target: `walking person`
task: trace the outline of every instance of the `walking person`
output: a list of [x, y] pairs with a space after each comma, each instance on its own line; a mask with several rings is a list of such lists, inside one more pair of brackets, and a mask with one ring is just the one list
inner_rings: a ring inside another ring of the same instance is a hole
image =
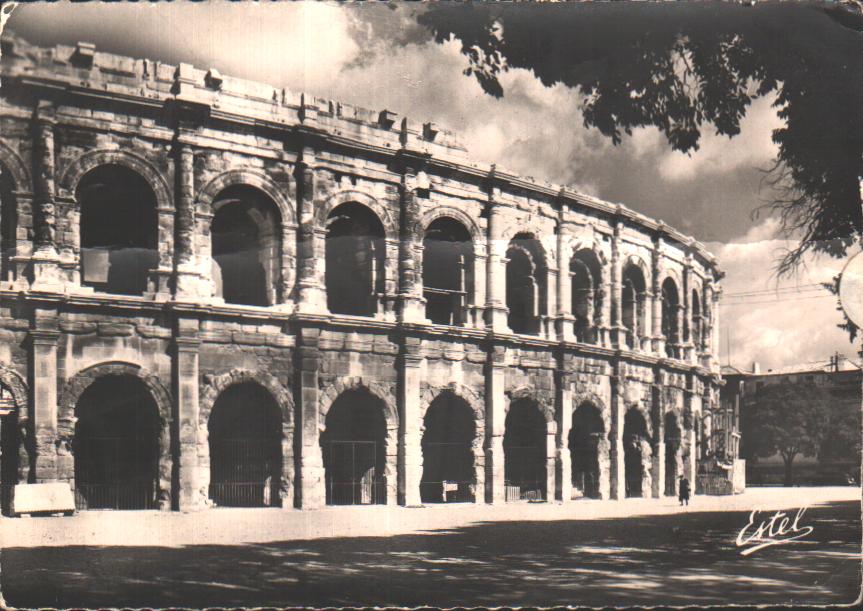
[[679, 496], [680, 504], [688, 506], [688, 502], [690, 497], [690, 485], [688, 479], [683, 476], [680, 476], [679, 487]]

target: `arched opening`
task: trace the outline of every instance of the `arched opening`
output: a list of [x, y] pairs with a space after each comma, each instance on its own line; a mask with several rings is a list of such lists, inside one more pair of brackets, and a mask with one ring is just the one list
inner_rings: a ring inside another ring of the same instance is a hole
[[538, 406], [531, 400], [522, 399], [513, 402], [505, 421], [505, 432], [503, 441], [505, 476], [506, 500], [545, 500], [547, 492], [546, 467], [546, 422]]
[[75, 193], [80, 209], [81, 283], [103, 292], [141, 296], [147, 289], [149, 272], [158, 265], [158, 231], [156, 197], [148, 182], [136, 172], [119, 165], [110, 164], [91, 169], [81, 180]]
[[326, 503], [330, 505], [386, 504], [386, 422], [384, 416], [385, 407], [382, 400], [368, 393], [356, 390], [343, 392], [334, 402], [326, 417], [325, 428], [320, 437], [325, 473]]
[[282, 435], [282, 418], [279, 406], [267, 390], [254, 382], [246, 382], [233, 385], [224, 390], [216, 400], [208, 421], [210, 460], [210, 475], [209, 496], [217, 506], [242, 507], [280, 506], [279, 488], [282, 469], [281, 439]]
[[17, 231], [17, 199], [15, 194], [16, 188], [14, 180], [7, 168], [0, 163], [0, 280], [8, 280], [14, 273], [12, 258], [16, 255]]
[[539, 334], [541, 325], [541, 316], [546, 315], [546, 271], [542, 247], [537, 239], [527, 234], [517, 234], [510, 243], [506, 256], [508, 261], [506, 271], [506, 302], [508, 310], [508, 325], [513, 332], [527, 334]]
[[625, 268], [622, 275], [621, 310], [622, 324], [626, 331], [626, 345], [634, 350], [639, 347], [639, 339], [645, 328], [645, 294], [646, 286], [643, 272], [637, 265], [629, 264]]
[[380, 220], [368, 207], [355, 202], [342, 203], [331, 211], [327, 219], [326, 256], [326, 283], [328, 307], [331, 313], [364, 316], [373, 316], [378, 312], [380, 300], [385, 290], [385, 249], [384, 230]]
[[691, 330], [692, 342], [697, 353], [703, 351], [702, 340], [702, 327], [703, 323], [702, 318], [702, 314], [701, 301], [697, 290], [693, 290], [691, 296], [692, 319]]
[[425, 428], [422, 440], [423, 464], [423, 472], [421, 480], [421, 498], [423, 503], [456, 502], [474, 502], [476, 481], [474, 469], [474, 458], [472, 446], [476, 430], [473, 411], [465, 400], [452, 393], [447, 392], [440, 395], [430, 404], [424, 420]]
[[678, 467], [678, 453], [681, 441], [681, 432], [674, 413], [666, 413], [664, 420], [665, 467], [665, 490], [664, 492], [666, 496], [676, 496], [677, 492], [677, 479], [680, 474]]
[[672, 278], [666, 278], [661, 287], [662, 295], [662, 312], [661, 327], [662, 333], [665, 338], [665, 350], [667, 356], [673, 358], [679, 356], [680, 331], [679, 326], [678, 314], [680, 307], [679, 295], [676, 284]]
[[244, 185], [234, 185], [223, 190], [213, 202], [214, 215], [211, 227], [213, 274], [216, 296], [222, 297], [226, 303], [259, 306], [269, 306], [278, 302], [278, 288], [281, 275], [280, 221], [276, 206], [265, 194], [252, 187]]
[[589, 250], [581, 250], [575, 254], [570, 263], [572, 311], [575, 318], [575, 333], [578, 342], [596, 343], [597, 339], [595, 320], [602, 307], [601, 296], [601, 265], [595, 253]]
[[137, 377], [126, 375], [107, 375], [97, 379], [82, 393], [75, 407], [76, 424], [73, 444], [76, 506], [80, 509], [149, 509], [155, 506], [157, 490], [160, 420], [157, 406], [145, 384]]
[[0, 383], [0, 510], [4, 514], [9, 515], [15, 486], [18, 482], [19, 470], [19, 455], [20, 441], [18, 427], [18, 412], [16, 403], [13, 395], [9, 388]]
[[626, 497], [642, 497], [646, 491], [643, 488], [645, 454], [649, 454], [649, 437], [645, 420], [641, 413], [636, 409], [632, 408], [625, 415], [623, 436], [625, 471], [625, 489]]
[[473, 246], [469, 232], [460, 222], [448, 217], [442, 217], [433, 221], [426, 230], [423, 243], [423, 277], [424, 297], [426, 301], [426, 317], [436, 324], [463, 326], [465, 320], [465, 309], [468, 298], [472, 291], [473, 275]]
[[604, 434], [604, 424], [599, 409], [590, 403], [583, 403], [574, 411], [568, 442], [571, 460], [571, 469], [572, 487], [588, 498], [600, 498], [599, 479], [600, 475], [598, 447]]

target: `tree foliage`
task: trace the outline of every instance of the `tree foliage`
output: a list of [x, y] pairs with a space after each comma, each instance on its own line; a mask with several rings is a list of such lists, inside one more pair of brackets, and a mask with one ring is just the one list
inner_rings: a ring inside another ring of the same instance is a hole
[[828, 423], [831, 412], [831, 401], [828, 393], [813, 384], [789, 383], [777, 383], [764, 386], [745, 405], [749, 448], [756, 456], [767, 457], [780, 453], [786, 465], [786, 485], [790, 485], [792, 477], [792, 464], [797, 455], [818, 456], [829, 428]]
[[779, 151], [773, 167], [767, 170], [766, 180], [779, 194], [763, 208], [777, 215], [786, 235], [802, 238], [798, 246], [785, 254], [778, 264], [779, 272], [792, 272], [809, 251], [841, 257], [863, 230], [859, 184], [863, 170], [863, 16], [836, 3], [790, 3], [764, 2], [747, 6], [728, 2], [702, 3], [597, 3], [527, 6], [522, 3], [435, 4], [417, 19], [431, 29], [438, 43], [456, 38], [469, 62], [466, 74], [473, 75], [488, 94], [498, 97], [505, 95], [499, 76], [511, 67], [531, 70], [546, 87], [560, 83], [581, 92], [584, 125], [594, 127], [617, 144], [637, 127], [657, 126], [674, 149], [685, 152], [697, 150], [702, 130], [711, 125], [719, 134], [733, 136], [740, 132], [740, 123], [754, 99], [776, 90], [776, 107], [785, 124], [772, 134]]

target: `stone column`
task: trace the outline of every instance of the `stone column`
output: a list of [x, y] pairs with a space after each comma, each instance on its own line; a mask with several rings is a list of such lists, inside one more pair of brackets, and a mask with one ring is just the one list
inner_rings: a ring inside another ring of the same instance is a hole
[[697, 454], [695, 440], [695, 427], [698, 426], [698, 420], [701, 416], [693, 408], [693, 390], [691, 387], [684, 390], [684, 421], [681, 430], [681, 447], [683, 450], [684, 458], [683, 471], [682, 475], [690, 481], [690, 488], [693, 492], [695, 488], [695, 482], [697, 459]]
[[[611, 266], [611, 317], [610, 321], [611, 331], [611, 342], [613, 348], [626, 348], [626, 331], [623, 327], [622, 314], [622, 265], [620, 249], [620, 238], [621, 224], [617, 221], [614, 226], [614, 233], [612, 243]], [[637, 320], [637, 302], [635, 316]]]
[[177, 321], [178, 335], [174, 340], [174, 393], [176, 405], [174, 433], [179, 455], [174, 462], [178, 473], [177, 484], [178, 490], [175, 508], [182, 510], [198, 510], [207, 507], [209, 503], [209, 462], [203, 465], [199, 458], [199, 446], [209, 444], [207, 428], [199, 425], [199, 360], [200, 340], [197, 336], [198, 330], [198, 320], [181, 318]]
[[571, 500], [572, 492], [571, 451], [569, 447], [569, 435], [572, 425], [573, 406], [572, 373], [570, 364], [566, 363], [563, 367], [556, 372], [557, 407], [558, 421], [557, 442], [556, 499], [565, 503]]
[[662, 386], [659, 382], [651, 385], [652, 401], [653, 439], [652, 468], [652, 496], [659, 499], [664, 495], [665, 483], [665, 451], [664, 408], [662, 401]]
[[718, 359], [720, 344], [720, 309], [721, 287], [714, 285], [711, 310], [711, 336], [708, 351], [710, 355], [711, 368], [718, 368]]
[[301, 328], [298, 333], [297, 362], [299, 373], [296, 377], [300, 384], [299, 395], [298, 422], [294, 432], [297, 439], [299, 473], [295, 476], [297, 495], [297, 505], [301, 508], [319, 508], [325, 504], [325, 478], [322, 453], [319, 443], [319, 425], [318, 404], [320, 391], [318, 381], [321, 358], [319, 347], [320, 329], [314, 328]]
[[422, 292], [423, 288], [421, 252], [422, 248], [422, 232], [419, 203], [416, 194], [416, 175], [403, 175], [400, 189], [401, 209], [400, 219], [399, 268], [399, 320], [403, 322], [422, 322], [426, 320], [425, 305]]
[[487, 438], [485, 463], [486, 467], [485, 487], [486, 491], [486, 503], [505, 503], [505, 477], [503, 439], [505, 431], [505, 419], [506, 415], [505, 404], [505, 382], [506, 348], [501, 346], [493, 346], [489, 353], [486, 369], [486, 432]]
[[489, 202], [487, 256], [486, 323], [494, 332], [509, 332], [507, 317], [508, 311], [506, 304], [506, 250], [507, 246], [502, 236], [504, 228], [503, 209], [495, 200], [500, 196], [500, 189], [494, 188]]
[[[296, 169], [297, 191], [299, 223], [298, 228], [298, 251], [297, 255], [298, 267], [297, 285], [298, 289], [298, 312], [307, 313], [324, 314], [328, 313], [327, 298], [324, 283], [324, 265], [326, 254], [326, 228], [317, 226], [315, 214], [316, 177], [313, 169], [304, 162], [298, 162]], [[314, 153], [304, 149], [303, 157], [313, 157]]]
[[692, 361], [694, 350], [694, 345], [692, 335], [691, 319], [692, 315], [691, 291], [692, 283], [692, 255], [687, 252], [683, 273], [682, 315], [682, 325], [680, 329], [682, 348], [681, 358], [687, 361]]
[[420, 411], [422, 371], [421, 339], [413, 337], [405, 337], [399, 367], [398, 403], [400, 412], [398, 454], [398, 503], [407, 506], [421, 506], [420, 484], [423, 466], [421, 443], [421, 418]]
[[625, 409], [623, 398], [623, 382], [619, 364], [615, 364], [615, 370], [611, 378], [611, 402], [610, 406], [611, 416], [611, 430], [609, 435], [610, 449], [610, 477], [611, 499], [625, 499], [625, 457], [623, 443], [623, 436]]
[[472, 282], [473, 290], [472, 301], [467, 305], [474, 306], [469, 309], [467, 325], [477, 328], [484, 328], [485, 324], [484, 313], [484, 306], [487, 301], [486, 294], [487, 264], [488, 256], [486, 243], [475, 243], [473, 246], [473, 275]]
[[194, 158], [192, 148], [181, 139], [177, 138], [174, 145], [176, 221], [176, 236], [175, 259], [176, 294], [177, 298], [193, 298], [199, 296], [199, 285], [200, 279], [195, 259], [195, 203], [194, 180]]
[[57, 481], [59, 475], [57, 461], [57, 402], [58, 398], [57, 355], [57, 344], [60, 332], [56, 330], [56, 311], [48, 311], [36, 310], [37, 327], [29, 331], [30, 349], [30, 382], [33, 401], [31, 411], [33, 421], [32, 425], [35, 441], [35, 477], [37, 482]]
[[557, 264], [558, 268], [557, 289], [557, 329], [558, 339], [564, 341], [576, 341], [574, 330], [575, 320], [573, 313], [574, 304], [572, 302], [571, 276], [569, 263], [566, 259], [568, 239], [571, 237], [568, 229], [563, 223], [563, 213], [561, 209], [558, 224], [557, 254], [558, 258]]
[[59, 267], [60, 263], [56, 243], [56, 211], [54, 126], [56, 122], [54, 107], [48, 102], [40, 101], [33, 117], [33, 146], [35, 222], [34, 240], [35, 248], [32, 258], [33, 264], [33, 290], [63, 291], [63, 281]]
[[652, 350], [654, 354], [661, 356], [665, 356], [664, 338], [662, 330], [662, 294], [661, 287], [659, 283], [659, 263], [661, 259], [661, 237], [655, 236], [653, 242], [653, 247], [651, 273], [651, 283], [653, 298], [651, 303], [652, 331]]

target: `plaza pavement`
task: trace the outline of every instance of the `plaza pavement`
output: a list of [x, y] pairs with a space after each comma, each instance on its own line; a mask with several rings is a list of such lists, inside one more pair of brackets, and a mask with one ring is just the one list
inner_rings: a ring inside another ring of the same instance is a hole
[[689, 506], [681, 507], [675, 498], [610, 500], [606, 501], [584, 499], [565, 503], [448, 504], [410, 508], [395, 506], [360, 506], [328, 507], [316, 510], [224, 508], [195, 512], [121, 511], [87, 511], [66, 517], [0, 518], [0, 547], [33, 547], [83, 545], [150, 546], [182, 546], [202, 544], [233, 544], [312, 539], [331, 537], [385, 536], [457, 528], [485, 522], [583, 520], [662, 515], [695, 512], [774, 510], [810, 506], [837, 501], [861, 501], [861, 487], [771, 487], [749, 488], [743, 494], [731, 496], [694, 496]]

